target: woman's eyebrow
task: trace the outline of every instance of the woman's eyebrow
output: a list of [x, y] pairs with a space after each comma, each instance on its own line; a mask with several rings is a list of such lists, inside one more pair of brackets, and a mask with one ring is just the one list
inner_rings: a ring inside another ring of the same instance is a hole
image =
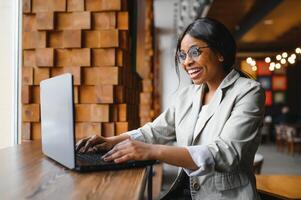
[[[188, 50], [192, 48], [193, 47], [199, 47], [199, 45], [195, 44], [191, 45], [188, 49]], [[180, 49], [180, 51], [185, 51], [182, 49]]]

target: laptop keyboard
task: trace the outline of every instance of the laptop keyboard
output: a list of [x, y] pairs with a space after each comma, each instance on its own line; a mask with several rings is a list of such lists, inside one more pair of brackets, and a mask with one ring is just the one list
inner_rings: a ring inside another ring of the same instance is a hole
[[82, 163], [88, 163], [92, 165], [103, 165], [115, 163], [113, 161], [109, 162], [104, 161], [101, 157], [105, 154], [101, 154], [97, 153], [98, 154], [87, 153], [83, 154], [77, 153], [76, 156], [76, 160]]

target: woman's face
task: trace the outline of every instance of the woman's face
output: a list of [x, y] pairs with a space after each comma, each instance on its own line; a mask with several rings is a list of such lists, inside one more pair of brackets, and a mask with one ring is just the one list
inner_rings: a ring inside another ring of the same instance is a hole
[[205, 82], [209, 84], [212, 82], [218, 81], [225, 76], [225, 73], [222, 64], [224, 57], [218, 53], [214, 52], [207, 44], [201, 40], [192, 37], [187, 33], [182, 39], [180, 51], [181, 57], [180, 61], [185, 71], [187, 72], [194, 84], [201, 84]]

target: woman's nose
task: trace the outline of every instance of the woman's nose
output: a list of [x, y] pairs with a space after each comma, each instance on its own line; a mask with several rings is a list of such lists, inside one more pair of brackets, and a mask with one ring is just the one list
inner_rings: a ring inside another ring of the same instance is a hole
[[184, 65], [188, 65], [194, 62], [194, 60], [188, 55], [187, 54], [186, 58], [183, 63]]

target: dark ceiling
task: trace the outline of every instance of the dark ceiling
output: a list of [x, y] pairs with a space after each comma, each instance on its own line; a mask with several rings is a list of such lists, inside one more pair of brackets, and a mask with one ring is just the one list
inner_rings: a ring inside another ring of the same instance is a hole
[[270, 52], [291, 51], [301, 44], [301, 0], [214, 0], [208, 13], [209, 17], [215, 18], [224, 23], [231, 31], [237, 41], [239, 53], [246, 52], [255, 52], [259, 53]]

